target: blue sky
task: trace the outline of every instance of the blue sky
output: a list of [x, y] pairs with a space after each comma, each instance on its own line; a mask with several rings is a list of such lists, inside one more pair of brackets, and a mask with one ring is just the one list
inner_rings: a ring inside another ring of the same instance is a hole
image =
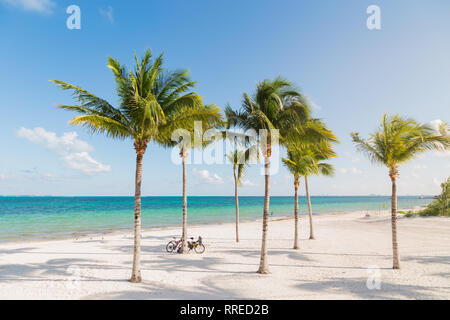
[[[386, 169], [373, 165], [354, 150], [349, 133], [357, 130], [364, 136], [376, 129], [383, 112], [398, 113], [426, 122], [440, 119], [450, 122], [450, 19], [450, 2], [446, 0], [419, 1], [341, 0], [301, 1], [297, 0], [195, 1], [102, 1], [0, 0], [0, 85], [1, 89], [0, 104], [1, 120], [0, 133], [0, 195], [133, 195], [135, 155], [130, 141], [113, 141], [101, 136], [91, 136], [80, 128], [67, 126], [71, 114], [55, 109], [57, 104], [73, 104], [71, 97], [50, 83], [48, 79], [58, 79], [79, 85], [113, 103], [117, 103], [112, 74], [106, 67], [106, 57], [118, 57], [122, 63], [131, 64], [134, 52], [141, 55], [147, 47], [158, 53], [164, 50], [167, 69], [187, 68], [198, 85], [196, 91], [204, 97], [204, 101], [224, 106], [227, 102], [238, 109], [243, 92], [252, 92], [257, 81], [281, 75], [295, 82], [315, 104], [314, 115], [325, 120], [342, 141], [336, 148], [340, 158], [332, 161], [336, 168], [336, 176], [332, 178], [313, 177], [310, 182], [313, 195], [343, 195], [390, 194], [390, 185]], [[399, 194], [434, 194], [440, 192], [439, 184], [450, 174], [449, 153], [438, 154], [431, 152], [400, 168]], [[181, 168], [170, 161], [170, 151], [151, 145], [145, 157], [143, 195], [181, 195]], [[189, 195], [233, 195], [232, 168], [226, 165], [190, 165], [188, 169]], [[255, 165], [247, 171], [246, 183], [241, 189], [241, 195], [263, 195], [265, 181]], [[289, 195], [293, 193], [292, 178], [283, 167], [272, 179], [272, 195]], [[368, 30], [366, 26], [366, 8], [373, 3], [381, 8], [381, 30]], [[81, 30], [68, 30], [66, 8], [73, 3], [81, 7]]]

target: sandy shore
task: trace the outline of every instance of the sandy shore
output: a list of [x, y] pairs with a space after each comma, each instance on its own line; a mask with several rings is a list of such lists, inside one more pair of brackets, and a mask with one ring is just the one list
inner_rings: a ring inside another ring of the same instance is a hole
[[[143, 232], [142, 270], [144, 281], [140, 284], [132, 284], [127, 281], [130, 275], [132, 252], [132, 233], [126, 233], [67, 240], [58, 240], [42, 242], [10, 243], [0, 245], [0, 299], [355, 299], [450, 299], [450, 218], [401, 218], [399, 222], [399, 235], [402, 270], [396, 271], [391, 270], [391, 233], [389, 215], [372, 214], [368, 219], [363, 212], [350, 213], [315, 217], [316, 240], [307, 240], [308, 221], [303, 217], [300, 221], [301, 237], [299, 252], [292, 250], [293, 220], [271, 221], [269, 233], [269, 261], [271, 274], [266, 276], [256, 274], [259, 258], [261, 222], [241, 223], [241, 244], [234, 243], [234, 224], [227, 224], [189, 227], [190, 234], [195, 237], [202, 235], [208, 247], [203, 255], [193, 253], [187, 255], [165, 253], [165, 245], [171, 238], [179, 233], [179, 228]], [[370, 290], [366, 284], [370, 275], [380, 280], [380, 290], [376, 289], [377, 280], [369, 281]]]

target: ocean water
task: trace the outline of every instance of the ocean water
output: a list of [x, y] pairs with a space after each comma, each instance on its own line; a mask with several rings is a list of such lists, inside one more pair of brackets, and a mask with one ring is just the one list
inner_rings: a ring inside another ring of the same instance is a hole
[[[0, 197], [0, 242], [20, 240], [47, 239], [70, 237], [75, 233], [80, 234], [105, 233], [117, 230], [133, 229], [134, 197]], [[188, 224], [208, 224], [234, 221], [235, 213], [234, 197], [188, 197]], [[142, 222], [143, 228], [174, 226], [181, 225], [182, 217], [182, 197], [142, 197]], [[390, 197], [372, 196], [345, 197], [329, 196], [318, 196], [311, 199], [314, 214], [334, 213], [345, 211], [368, 210], [383, 210], [390, 208]], [[264, 197], [239, 197], [241, 221], [260, 219], [262, 215]], [[271, 197], [270, 212], [275, 217], [284, 217], [293, 215], [293, 197]], [[431, 202], [431, 198], [422, 199], [418, 197], [398, 197], [399, 208], [412, 208], [426, 205]], [[306, 202], [304, 197], [300, 197], [300, 214], [307, 214]]]

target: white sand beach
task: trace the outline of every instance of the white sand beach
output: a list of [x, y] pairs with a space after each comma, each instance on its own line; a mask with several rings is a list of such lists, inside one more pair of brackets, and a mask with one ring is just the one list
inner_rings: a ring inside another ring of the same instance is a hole
[[[179, 228], [152, 230], [143, 232], [142, 274], [144, 281], [140, 284], [133, 284], [127, 281], [131, 271], [132, 249], [132, 232], [65, 240], [38, 242], [9, 243], [0, 245], [0, 299], [450, 299], [450, 218], [400, 218], [399, 223], [399, 240], [402, 269], [397, 271], [391, 270], [391, 231], [389, 215], [374, 213], [368, 218], [361, 212], [315, 217], [315, 231], [317, 240], [307, 240], [308, 223], [304, 216], [300, 219], [301, 239], [299, 252], [291, 249], [293, 240], [293, 220], [271, 221], [269, 232], [269, 253], [270, 275], [259, 275], [255, 273], [259, 263], [261, 222], [241, 222], [241, 241], [238, 245], [233, 241], [234, 224], [190, 226], [189, 231], [192, 237], [202, 235], [207, 246], [205, 254], [200, 255], [193, 253], [185, 255], [165, 253], [165, 246], [172, 236], [179, 234]], [[381, 288], [369, 290], [366, 284], [369, 275], [376, 275], [376, 271], [368, 267], [379, 267]]]

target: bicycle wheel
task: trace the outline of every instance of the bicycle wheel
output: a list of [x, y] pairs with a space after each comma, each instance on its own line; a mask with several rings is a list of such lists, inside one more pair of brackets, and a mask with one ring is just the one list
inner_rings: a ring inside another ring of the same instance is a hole
[[176, 247], [176, 243], [174, 241], [170, 241], [166, 246], [166, 251], [169, 252], [173, 252], [173, 251]]
[[202, 254], [205, 250], [205, 246], [202, 244], [200, 244], [196, 246], [195, 247], [194, 249], [197, 254]]

